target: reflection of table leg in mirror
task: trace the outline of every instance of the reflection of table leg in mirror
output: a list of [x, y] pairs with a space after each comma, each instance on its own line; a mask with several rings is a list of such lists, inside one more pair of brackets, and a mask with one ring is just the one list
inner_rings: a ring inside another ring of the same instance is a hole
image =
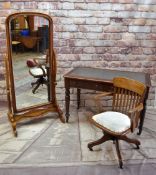
[[69, 111], [70, 97], [70, 90], [71, 89], [67, 88], [65, 90], [65, 101], [66, 115], [65, 113], [66, 118], [66, 122], [68, 122], [70, 114], [69, 116]]
[[12, 41], [12, 47], [15, 47], [15, 51], [17, 55], [19, 45], [22, 43], [18, 41]]

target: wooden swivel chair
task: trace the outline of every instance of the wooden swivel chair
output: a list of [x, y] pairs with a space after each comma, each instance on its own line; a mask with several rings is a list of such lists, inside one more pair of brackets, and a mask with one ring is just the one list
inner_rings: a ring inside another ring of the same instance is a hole
[[[140, 113], [142, 111], [143, 107], [143, 102], [144, 96], [146, 89], [144, 84], [135, 80], [129, 79], [122, 77], [113, 78], [114, 92], [112, 93], [113, 99], [112, 106], [112, 111], [108, 111], [97, 114], [91, 117], [90, 120], [94, 125], [101, 129], [102, 129], [104, 135], [98, 140], [91, 142], [88, 144], [88, 148], [92, 151], [93, 151], [93, 146], [98, 145], [109, 140], [112, 140], [115, 144], [118, 158], [119, 162], [119, 167], [122, 168], [123, 166], [122, 158], [120, 153], [119, 144], [119, 140], [123, 140], [129, 143], [134, 143], [139, 150], [140, 141], [136, 139], [131, 139], [126, 136], [129, 132], [133, 132], [136, 127], [137, 129], [140, 116], [141, 118]], [[111, 93], [106, 93], [100, 94], [96, 96], [95, 95], [95, 100], [96, 104], [99, 104], [99, 100], [104, 96], [112, 94]]]

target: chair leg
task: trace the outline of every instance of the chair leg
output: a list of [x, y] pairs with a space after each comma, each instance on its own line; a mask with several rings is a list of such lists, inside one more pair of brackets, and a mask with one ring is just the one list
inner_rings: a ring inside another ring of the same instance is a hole
[[41, 84], [39, 81], [33, 90], [32, 89], [33, 95], [37, 89], [38, 89]]
[[119, 162], [119, 166], [122, 170], [123, 167], [123, 164], [121, 155], [119, 147], [119, 143], [118, 139], [115, 139], [115, 144], [118, 158]]
[[39, 80], [38, 78], [36, 81], [31, 83], [31, 85], [32, 87], [37, 84], [38, 84]]
[[118, 139], [122, 140], [126, 141], [126, 142], [135, 144], [137, 148], [138, 150], [139, 148], [140, 143], [141, 144], [139, 140], [135, 139], [129, 138], [125, 135], [123, 135]]
[[42, 84], [48, 85], [48, 83], [46, 79], [44, 78], [43, 77]]
[[88, 143], [88, 147], [90, 151], [93, 151], [92, 147], [96, 145], [98, 145], [109, 140], [111, 140], [111, 139], [110, 135], [106, 134], [107, 135], [104, 135], [99, 139], [95, 141]]

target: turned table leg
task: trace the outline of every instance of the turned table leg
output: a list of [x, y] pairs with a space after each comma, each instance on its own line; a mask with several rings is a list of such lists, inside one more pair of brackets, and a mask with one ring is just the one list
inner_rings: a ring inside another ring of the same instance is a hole
[[148, 97], [149, 89], [150, 88], [147, 88], [144, 100], [144, 104], [143, 105], [144, 107], [140, 115], [141, 115], [140, 119], [139, 128], [139, 132], [136, 134], [141, 135], [143, 127], [145, 117], [146, 109], [146, 102]]
[[65, 113], [66, 118], [66, 122], [68, 122], [70, 114], [69, 115], [69, 111], [70, 97], [70, 90], [71, 89], [67, 88], [65, 90], [65, 101], [66, 115]]

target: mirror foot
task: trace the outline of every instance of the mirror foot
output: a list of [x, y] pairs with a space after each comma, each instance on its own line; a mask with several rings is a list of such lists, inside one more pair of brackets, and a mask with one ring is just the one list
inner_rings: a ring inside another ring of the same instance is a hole
[[13, 131], [14, 136], [17, 137], [18, 135], [17, 131]]
[[60, 119], [62, 123], [65, 123], [65, 119], [63, 115], [63, 113], [59, 108], [58, 114]]
[[15, 122], [10, 124], [12, 124], [13, 133], [16, 138], [17, 136], [16, 123]]
[[65, 123], [65, 118], [64, 118], [62, 110], [57, 106], [57, 109], [58, 115], [62, 123]]
[[17, 136], [16, 123], [16, 122], [12, 114], [10, 113], [8, 113], [8, 118], [11, 124], [13, 133], [16, 138]]
[[62, 123], [65, 123], [65, 120], [63, 116], [59, 116], [60, 119]]

